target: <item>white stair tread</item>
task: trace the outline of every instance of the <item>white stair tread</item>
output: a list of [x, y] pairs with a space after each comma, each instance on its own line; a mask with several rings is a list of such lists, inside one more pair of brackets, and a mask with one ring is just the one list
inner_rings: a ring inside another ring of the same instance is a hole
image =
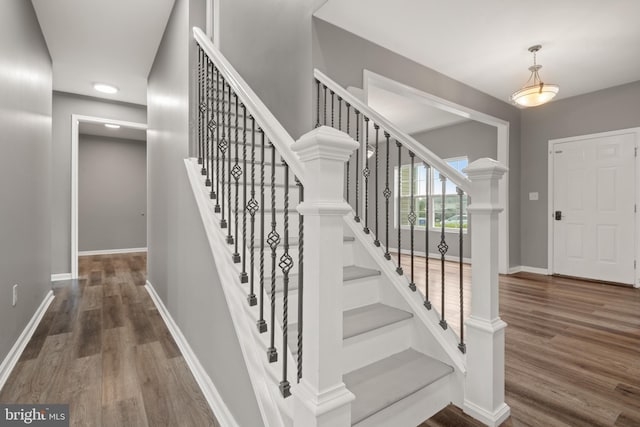
[[453, 372], [452, 367], [412, 349], [409, 349], [344, 375], [343, 380], [347, 387], [357, 397], [352, 404], [352, 424], [355, 424], [388, 407]]
[[355, 308], [344, 312], [343, 316], [343, 339], [347, 339], [376, 329], [402, 321], [413, 317], [412, 313], [402, 310], [380, 303], [376, 303], [367, 306]]
[[379, 270], [364, 267], [353, 265], [344, 267], [343, 272], [343, 281], [349, 281], [356, 280], [368, 277], [377, 276], [381, 274]]

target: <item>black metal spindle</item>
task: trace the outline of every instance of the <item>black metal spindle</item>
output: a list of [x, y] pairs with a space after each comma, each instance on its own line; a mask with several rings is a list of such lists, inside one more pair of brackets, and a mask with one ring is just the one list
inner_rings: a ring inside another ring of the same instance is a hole
[[204, 53], [199, 44], [198, 48], [199, 53], [198, 58], [198, 86], [197, 97], [198, 119], [198, 149], [197, 158], [198, 164], [203, 164], [202, 141], [202, 131], [203, 123], [202, 115], [203, 111], [202, 104], [202, 92], [203, 88], [202, 81], [202, 75], [203, 61]]
[[410, 183], [410, 211], [408, 215], [408, 221], [410, 225], [410, 281], [409, 288], [414, 292], [417, 290], [414, 278], [414, 239], [415, 225], [417, 217], [415, 211], [415, 188], [415, 168], [414, 166], [415, 154], [409, 150], [409, 155], [411, 160]]
[[466, 345], [464, 342], [464, 290], [463, 267], [463, 201], [463, 191], [459, 188], [457, 188], [457, 193], [459, 197], [459, 287], [460, 309], [460, 342], [457, 346], [462, 353], [466, 353]]
[[316, 128], [320, 126], [320, 82], [317, 78], [316, 81], [316, 87], [317, 91], [316, 96], [316, 121], [315, 128]]
[[389, 250], [389, 239], [390, 217], [390, 198], [392, 194], [389, 185], [390, 159], [390, 135], [387, 131], [384, 134], [386, 141], [386, 147], [385, 151], [386, 161], [385, 188], [383, 194], [385, 198], [385, 253], [384, 255], [387, 260], [391, 260], [391, 256]]
[[234, 252], [232, 256], [234, 263], [239, 263], [241, 259], [238, 248], [239, 244], [239, 214], [240, 216], [239, 207], [239, 180], [243, 173], [242, 169], [239, 164], [239, 149], [240, 141], [238, 133], [239, 133], [239, 102], [237, 94], [234, 93], [235, 107], [235, 150], [234, 165], [231, 173], [235, 181], [234, 204], [234, 234], [235, 238], [234, 242]]
[[210, 73], [210, 67], [211, 63], [208, 57], [205, 55], [205, 75], [204, 79], [205, 87], [204, 89], [205, 93], [205, 114], [204, 141], [203, 172], [205, 176], [205, 186], [211, 186], [211, 181], [210, 176], [211, 168], [209, 167], [210, 157], [210, 136], [212, 129], [210, 104], [211, 98], [211, 87], [212, 79]]
[[445, 319], [445, 255], [449, 249], [445, 238], [445, 212], [446, 190], [446, 177], [440, 172], [440, 177], [442, 185], [441, 192], [441, 239], [438, 246], [441, 256], [441, 319], [439, 323], [443, 329], [447, 329], [447, 323]]
[[[259, 207], [259, 206], [255, 198], [255, 166], [256, 162], [255, 151], [255, 120], [253, 116], [250, 116], [251, 124], [251, 182], [250, 199], [247, 203], [246, 209], [250, 215], [250, 252], [249, 273], [250, 277], [249, 282], [250, 287], [247, 299], [250, 306], [253, 306], [257, 304], [256, 296], [254, 292], [255, 272], [255, 215]], [[243, 252], [243, 261], [245, 256]], [[244, 246], [246, 248], [246, 242]]]
[[396, 140], [396, 145], [398, 149], [398, 193], [397, 216], [397, 254], [398, 258], [396, 271], [398, 275], [403, 275], [403, 270], [401, 266], [401, 254], [402, 250], [401, 241], [401, 212], [402, 184], [402, 144]]
[[283, 301], [282, 344], [283, 348], [282, 367], [282, 379], [279, 387], [282, 394], [285, 398], [291, 395], [290, 388], [290, 384], [287, 378], [287, 364], [288, 360], [286, 350], [288, 343], [288, 309], [289, 287], [289, 273], [293, 266], [293, 260], [289, 253], [289, 168], [287, 164], [283, 162], [284, 172], [284, 195], [283, 246], [284, 252], [280, 259], [279, 266], [283, 272]]
[[275, 181], [275, 146], [271, 143], [271, 231], [268, 236], [268, 242], [271, 249], [271, 285], [270, 296], [271, 312], [270, 321], [271, 325], [270, 336], [270, 346], [267, 351], [268, 359], [270, 363], [277, 361], [277, 351], [275, 347], [275, 309], [276, 287], [276, 250], [280, 241], [280, 237], [276, 230], [276, 204]]
[[264, 131], [260, 129], [261, 142], [260, 171], [260, 203], [259, 207], [260, 211], [260, 241], [259, 264], [260, 283], [259, 292], [259, 319], [257, 323], [258, 330], [261, 334], [267, 331], [267, 325], [264, 319], [264, 300], [265, 288], [264, 290], [265, 276], [264, 254], [265, 250], [265, 136]]
[[[218, 153], [217, 153], [218, 142], [217, 133], [219, 126], [217, 119], [217, 105], [216, 105], [218, 96], [217, 93], [211, 98], [211, 122], [210, 126], [211, 134], [211, 145], [210, 166], [212, 183], [210, 193], [210, 199], [216, 199], [217, 173], [216, 164]], [[211, 87], [212, 95], [215, 92], [218, 78], [217, 73], [217, 69], [211, 61], [212, 71], [211, 69], [212, 77]], [[214, 180], [216, 183], [215, 187], [213, 184]]]
[[227, 148], [230, 148], [230, 142], [227, 133], [227, 128], [226, 124], [227, 116], [227, 107], [224, 98], [224, 94], [226, 83], [223, 78], [222, 87], [222, 112], [221, 116], [222, 120], [222, 136], [219, 145], [221, 156], [221, 173], [219, 179], [221, 188], [216, 201], [216, 206], [213, 211], [221, 212], [220, 228], [225, 228], [228, 226], [225, 217], [225, 188], [229, 188], [229, 183], [225, 184], [226, 174], [225, 176], [226, 154]]
[[232, 155], [231, 151], [233, 143], [237, 146], [237, 139], [232, 141], [232, 122], [231, 118], [232, 114], [231, 104], [232, 106], [231, 97], [231, 89], [230, 85], [227, 85], [228, 91], [228, 137], [230, 141], [227, 167], [228, 171], [227, 180], [227, 200], [229, 225], [228, 228], [228, 233], [226, 237], [226, 242], [229, 244], [233, 244], [234, 240], [231, 229], [232, 211], [232, 188], [231, 190], [232, 182]]
[[326, 125], [327, 125], [327, 86], [323, 84], [323, 124]]
[[[354, 219], [356, 222], [360, 222], [359, 211], [359, 206], [360, 202], [359, 195], [359, 177], [360, 173], [359, 168], [360, 146], [359, 144], [355, 154], [355, 201], [355, 215]], [[360, 112], [358, 110], [354, 109], [356, 117], [356, 141], [360, 144], [359, 133], [359, 122], [360, 124], [359, 116]], [[349, 107], [349, 104], [346, 105]]]
[[334, 125], [334, 115], [335, 117], [334, 110], [334, 94], [333, 90], [330, 91], [331, 99], [331, 126], [333, 129]]
[[216, 84], [216, 124], [217, 122], [216, 131], [216, 148], [215, 171], [215, 176], [216, 186], [215, 193], [212, 191], [210, 196], [217, 201], [213, 212], [220, 212], [219, 200], [221, 175], [220, 174], [220, 131], [225, 127], [220, 125], [220, 75], [219, 70], [215, 66], [216, 76], [215, 80]]
[[426, 178], [425, 217], [426, 224], [425, 227], [425, 297], [424, 306], [429, 310], [431, 310], [432, 306], [429, 295], [429, 238], [431, 221], [429, 208], [430, 204], [431, 183], [430, 182], [430, 166], [425, 163], [424, 162]]
[[[299, 383], [302, 376], [302, 364], [303, 342], [303, 294], [304, 286], [303, 273], [304, 237], [304, 216], [300, 213], [298, 216], [299, 225], [298, 236], [298, 297], [297, 350], [297, 380]], [[299, 192], [299, 202], [304, 203], [304, 187], [296, 176], [296, 182]]]
[[366, 116], [363, 115], [364, 121], [364, 128], [365, 150], [365, 159], [363, 160], [364, 166], [362, 173], [364, 182], [364, 200], [365, 198], [364, 216], [365, 218], [363, 231], [367, 234], [369, 234], [370, 230], [368, 226], [369, 216], [369, 185], [368, 187], [370, 173], [371, 171], [369, 167], [369, 158], [368, 154], [369, 150], [369, 123], [370, 119]]
[[375, 236], [374, 245], [380, 248], [379, 231], [379, 166], [379, 130], [380, 128], [378, 124], [374, 123], [375, 137], [375, 145], [374, 149], [375, 163], [375, 178], [374, 183], [375, 205], [375, 214], [374, 218], [375, 230]]
[[242, 271], [240, 275], [241, 283], [248, 283], [248, 275], [246, 271], [246, 260], [247, 238], [247, 205], [248, 201], [247, 196], [247, 178], [246, 174], [247, 170], [247, 137], [246, 133], [247, 123], [247, 112], [244, 103], [242, 106], [243, 117], [242, 140], [243, 147], [242, 150], [242, 171], [244, 175], [244, 181], [242, 185], [243, 194], [242, 201], [244, 207], [242, 215], [242, 254], [241, 258], [242, 264]]
[[199, 84], [200, 103], [199, 108], [199, 120], [200, 126], [199, 139], [200, 152], [198, 161], [201, 166], [201, 175], [206, 175], [206, 146], [205, 148], [206, 140], [206, 130], [207, 126], [206, 119], [207, 102], [206, 83], [207, 75], [206, 77], [205, 61], [206, 55], [202, 51], [201, 58]]

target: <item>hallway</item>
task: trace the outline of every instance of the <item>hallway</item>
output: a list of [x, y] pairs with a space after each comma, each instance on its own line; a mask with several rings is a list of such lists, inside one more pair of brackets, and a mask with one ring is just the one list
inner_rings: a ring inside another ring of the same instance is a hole
[[79, 280], [53, 282], [55, 298], [35, 332], [0, 395], [0, 403], [69, 403], [71, 426], [219, 426], [179, 350], [145, 288], [146, 272], [146, 253], [79, 257]]

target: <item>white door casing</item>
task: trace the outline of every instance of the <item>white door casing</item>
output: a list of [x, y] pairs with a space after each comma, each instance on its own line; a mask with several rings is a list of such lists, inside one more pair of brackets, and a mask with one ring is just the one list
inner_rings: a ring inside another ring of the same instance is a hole
[[636, 250], [636, 160], [635, 153], [638, 140], [638, 131], [630, 130], [556, 140], [550, 141], [550, 243], [550, 268], [552, 273], [627, 284], [637, 284], [635, 268]]

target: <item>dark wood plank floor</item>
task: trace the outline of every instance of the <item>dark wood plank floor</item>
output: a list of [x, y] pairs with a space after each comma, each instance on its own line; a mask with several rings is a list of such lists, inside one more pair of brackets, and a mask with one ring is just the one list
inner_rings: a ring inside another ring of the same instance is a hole
[[[503, 426], [617, 426], [621, 427], [640, 426], [640, 289], [598, 283], [566, 278], [520, 273], [500, 277], [500, 310], [502, 319], [508, 323], [506, 334], [506, 402], [511, 408], [511, 416]], [[458, 427], [483, 425], [453, 406], [449, 406], [419, 427]], [[447, 313], [459, 313], [456, 300], [447, 295], [445, 299]], [[439, 307], [440, 295], [437, 289], [429, 292], [434, 305]], [[430, 276], [439, 276], [439, 264], [430, 262]], [[457, 268], [454, 263], [448, 263], [445, 269], [455, 274]], [[417, 260], [415, 269], [425, 269], [424, 260]], [[466, 301], [468, 307], [469, 287], [466, 283]], [[457, 295], [457, 286], [447, 292]], [[469, 277], [468, 265], [465, 269], [465, 277]]]
[[71, 426], [137, 427], [152, 426], [219, 426], [163, 321], [144, 287], [146, 274], [146, 253], [79, 257], [79, 280], [54, 282], [54, 300], [37, 329], [0, 394], [0, 403], [69, 403]]

